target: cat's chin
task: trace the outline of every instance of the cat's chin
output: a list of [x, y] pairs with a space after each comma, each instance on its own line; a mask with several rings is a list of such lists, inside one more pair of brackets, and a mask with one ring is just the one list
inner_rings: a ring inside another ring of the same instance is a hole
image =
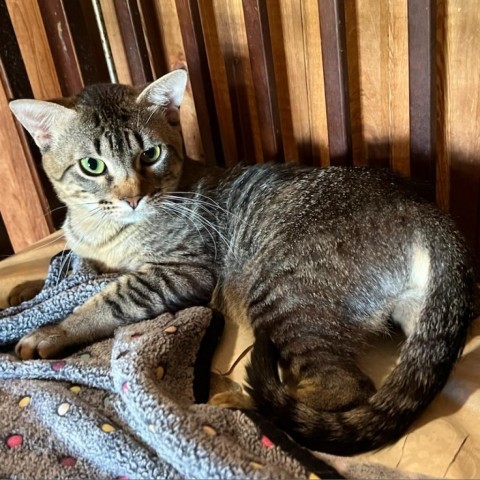
[[125, 214], [121, 216], [116, 217], [115, 219], [118, 223], [125, 224], [133, 224], [140, 223], [145, 221], [148, 215], [146, 215], [143, 211], [142, 213], [136, 212], [130, 212], [132, 213]]

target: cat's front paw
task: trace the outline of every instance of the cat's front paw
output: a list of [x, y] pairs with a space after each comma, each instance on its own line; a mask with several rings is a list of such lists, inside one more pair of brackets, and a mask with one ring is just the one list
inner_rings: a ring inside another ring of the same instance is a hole
[[18, 357], [24, 360], [35, 358], [47, 359], [56, 357], [61, 351], [71, 344], [66, 331], [58, 325], [52, 325], [43, 327], [23, 337], [17, 344], [15, 348], [15, 351]]
[[9, 306], [16, 306], [20, 304], [25, 301], [29, 300], [35, 297], [42, 289], [44, 285], [45, 281], [43, 280], [31, 280], [15, 286], [10, 292], [7, 299]]

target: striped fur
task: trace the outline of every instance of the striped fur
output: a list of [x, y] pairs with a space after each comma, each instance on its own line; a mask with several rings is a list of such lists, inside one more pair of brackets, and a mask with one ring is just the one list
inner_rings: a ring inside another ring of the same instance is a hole
[[[380, 170], [336, 168], [318, 169], [289, 165], [262, 165], [236, 168], [228, 172], [206, 169], [200, 164], [182, 158], [181, 136], [176, 115], [185, 84], [184, 74], [174, 72], [142, 90], [119, 86], [90, 87], [77, 97], [51, 107], [45, 102], [12, 105], [12, 109], [42, 148], [44, 165], [59, 195], [68, 205], [65, 233], [73, 250], [106, 270], [124, 272], [118, 281], [91, 299], [57, 327], [40, 330], [22, 339], [16, 350], [22, 358], [55, 356], [65, 347], [107, 336], [119, 325], [195, 305], [209, 303], [237, 320], [251, 323], [256, 339], [248, 372], [250, 400], [229, 403], [243, 407], [251, 405], [310, 448], [338, 453], [352, 453], [375, 448], [397, 438], [441, 389], [462, 350], [472, 316], [473, 273], [466, 247], [449, 218], [414, 195], [404, 181]], [[397, 366], [377, 392], [356, 361], [369, 334], [387, 331], [391, 320], [399, 324], [407, 336]], [[87, 177], [78, 169], [78, 159], [87, 156], [103, 159], [109, 171], [101, 177]], [[158, 144], [162, 153], [158, 162], [148, 168], [138, 163], [140, 154]], [[131, 203], [141, 197], [135, 209]]]

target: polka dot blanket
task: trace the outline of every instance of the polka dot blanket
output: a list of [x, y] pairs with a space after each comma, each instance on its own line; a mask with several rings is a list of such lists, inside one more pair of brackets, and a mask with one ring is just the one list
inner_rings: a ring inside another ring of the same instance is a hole
[[[19, 361], [12, 353], [0, 353], [0, 479], [88, 479], [235, 478], [282, 479], [351, 478], [406, 478], [395, 471], [386, 472], [385, 468], [362, 465], [351, 459], [314, 455], [290, 441], [288, 437], [263, 420], [239, 411], [221, 409], [207, 404], [209, 379], [209, 363], [222, 328], [222, 318], [205, 307], [197, 307], [119, 328], [114, 338], [93, 344], [63, 359]], [[53, 258], [44, 289], [33, 299], [0, 312], [0, 346], [11, 345], [28, 332], [43, 325], [60, 321], [78, 305], [112, 281], [114, 275], [100, 275], [75, 258], [72, 271], [66, 272], [64, 255]]]

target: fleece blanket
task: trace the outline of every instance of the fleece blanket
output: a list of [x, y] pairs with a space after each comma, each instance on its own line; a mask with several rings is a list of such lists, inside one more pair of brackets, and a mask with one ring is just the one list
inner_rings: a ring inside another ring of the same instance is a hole
[[378, 466], [360, 464], [354, 460], [311, 453], [295, 444], [284, 434], [264, 420], [243, 412], [222, 409], [206, 404], [209, 391], [209, 363], [222, 329], [222, 317], [205, 307], [190, 308], [175, 314], [166, 314], [118, 329], [114, 338], [95, 343], [63, 359], [20, 361], [7, 349], [26, 333], [43, 325], [60, 321], [75, 308], [114, 279], [115, 275], [100, 275], [79, 259], [63, 253], [52, 260], [44, 289], [33, 299], [0, 312], [0, 375], [0, 479], [84, 479], [237, 478], [370, 478], [404, 478], [408, 475]]

